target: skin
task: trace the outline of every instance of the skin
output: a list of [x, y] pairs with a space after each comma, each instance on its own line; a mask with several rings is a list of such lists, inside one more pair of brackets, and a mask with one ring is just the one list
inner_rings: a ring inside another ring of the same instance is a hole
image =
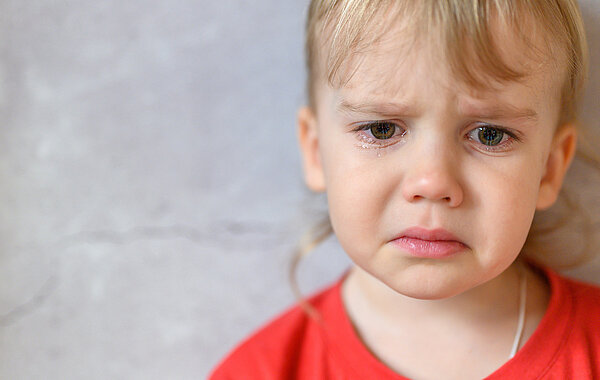
[[[499, 46], [507, 62], [531, 71], [521, 82], [492, 82], [488, 88], [476, 90], [467, 86], [453, 74], [433, 43], [419, 43], [406, 50], [400, 31], [394, 29], [365, 55], [350, 81], [337, 89], [320, 78], [316, 84], [315, 109], [303, 108], [298, 112], [298, 131], [306, 183], [312, 190], [327, 192], [331, 222], [340, 244], [355, 264], [343, 285], [343, 297], [348, 313], [364, 343], [381, 360], [399, 373], [416, 378], [482, 378], [506, 362], [516, 328], [519, 281], [515, 262], [528, 234], [535, 211], [550, 207], [556, 200], [566, 171], [574, 155], [577, 129], [571, 124], [559, 125], [560, 91], [565, 76], [561, 64], [551, 61], [541, 61], [519, 54], [525, 49], [506, 27], [498, 26]], [[394, 245], [391, 241], [408, 228], [417, 226], [428, 229], [442, 228], [454, 234], [465, 246], [461, 252], [444, 259], [416, 258]], [[543, 278], [528, 270], [528, 322], [524, 338], [531, 335], [543, 315], [548, 299], [548, 290]], [[357, 126], [382, 120], [395, 129], [393, 137], [379, 141], [369, 129], [358, 131]], [[477, 132], [480, 127], [506, 130], [502, 143], [491, 148], [482, 143]], [[485, 347], [488, 352], [473, 352], [472, 347]]]

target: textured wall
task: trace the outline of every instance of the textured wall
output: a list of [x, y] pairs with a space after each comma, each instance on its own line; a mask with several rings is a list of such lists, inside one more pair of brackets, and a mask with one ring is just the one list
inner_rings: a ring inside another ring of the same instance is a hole
[[[7, 0], [0, 2], [0, 366], [0, 378], [172, 379], [201, 378], [234, 343], [294, 300], [285, 277], [290, 253], [307, 221], [322, 208], [322, 199], [309, 195], [303, 187], [294, 131], [295, 110], [303, 102], [302, 30], [306, 1], [269, 0], [171, 1]], [[306, 293], [336, 277], [348, 262], [334, 241], [328, 241], [302, 268], [301, 276]], [[586, 0], [586, 15], [593, 39], [594, 63], [599, 64], [600, 7], [596, 0]], [[586, 107], [589, 120], [600, 121], [600, 80], [596, 73]]]

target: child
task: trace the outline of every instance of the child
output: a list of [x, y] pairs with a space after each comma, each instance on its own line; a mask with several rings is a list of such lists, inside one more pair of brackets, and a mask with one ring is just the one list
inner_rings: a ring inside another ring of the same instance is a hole
[[600, 289], [564, 278], [547, 269], [519, 259], [536, 211], [549, 208], [557, 200], [565, 173], [575, 153], [577, 130], [575, 126], [576, 108], [587, 70], [586, 41], [576, 0], [312, 0], [307, 27], [307, 49], [309, 106], [298, 111], [298, 128], [306, 181], [310, 189], [327, 193], [331, 227], [354, 265], [335, 285], [309, 299], [306, 307], [293, 308], [243, 343], [213, 372], [211, 379], [423, 379], [585, 379], [600, 378]]

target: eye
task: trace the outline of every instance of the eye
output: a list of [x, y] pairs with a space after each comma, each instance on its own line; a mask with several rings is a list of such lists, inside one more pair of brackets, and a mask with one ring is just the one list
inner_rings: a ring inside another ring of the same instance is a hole
[[495, 146], [499, 144], [502, 140], [504, 136], [504, 132], [498, 129], [486, 127], [479, 127], [478, 130], [478, 140], [483, 144], [489, 146]]
[[393, 145], [400, 141], [407, 132], [399, 123], [391, 121], [373, 121], [364, 123], [363, 123], [355, 127], [352, 131], [360, 142], [360, 148], [385, 148]]
[[394, 124], [387, 122], [377, 122], [371, 124], [369, 130], [374, 137], [379, 140], [386, 140], [392, 137], [395, 133], [396, 126]]
[[507, 151], [515, 141], [519, 141], [515, 134], [504, 128], [490, 125], [483, 125], [472, 130], [467, 134], [467, 138], [472, 141], [482, 149], [489, 151]]

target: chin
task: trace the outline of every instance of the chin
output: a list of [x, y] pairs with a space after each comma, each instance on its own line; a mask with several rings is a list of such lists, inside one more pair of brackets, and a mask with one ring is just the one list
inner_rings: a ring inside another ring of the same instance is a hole
[[470, 288], [464, 284], [459, 284], [447, 283], [440, 281], [433, 281], [421, 282], [417, 287], [413, 281], [409, 284], [386, 284], [394, 291], [408, 297], [423, 300], [438, 300], [450, 298], [458, 295], [468, 290]]
[[453, 292], [446, 289], [438, 290], [424, 291], [416, 291], [412, 292], [410, 291], [406, 291], [398, 292], [408, 297], [421, 300], [440, 300], [450, 298], [459, 294], [463, 291], [457, 291]]

